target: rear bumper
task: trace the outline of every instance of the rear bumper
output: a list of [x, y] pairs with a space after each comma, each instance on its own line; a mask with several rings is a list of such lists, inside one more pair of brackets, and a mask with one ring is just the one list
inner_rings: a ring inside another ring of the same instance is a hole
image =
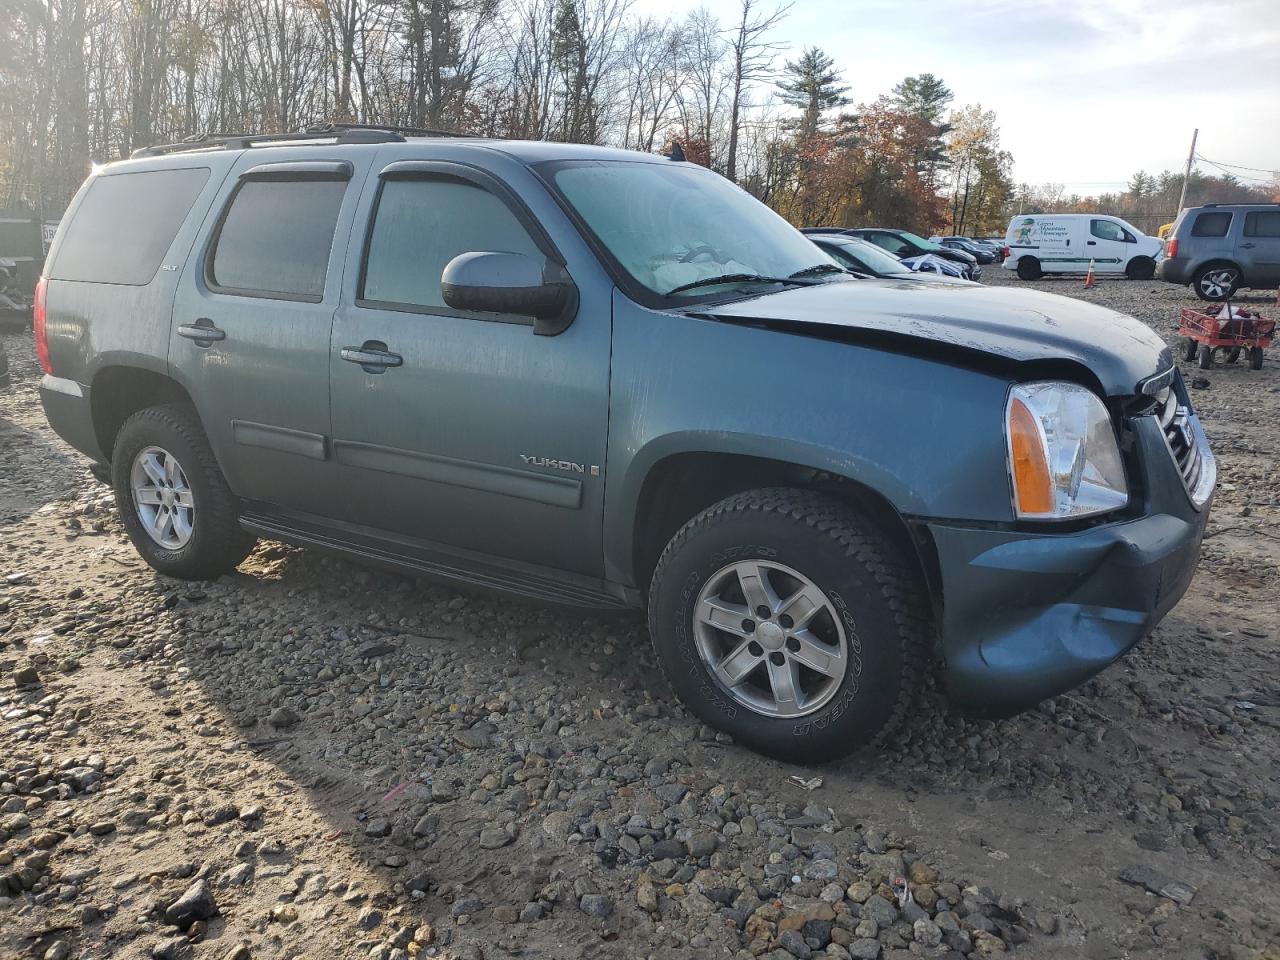
[[1190, 284], [1192, 277], [1192, 271], [1189, 259], [1180, 257], [1178, 258], [1166, 258], [1160, 261], [1157, 266], [1157, 276], [1164, 281], [1181, 285]]
[[71, 380], [46, 375], [41, 381], [40, 390], [41, 403], [50, 426], [67, 443], [96, 462], [105, 462], [108, 458], [100, 448], [93, 421], [89, 387]]
[[[1010, 715], [1081, 684], [1120, 657], [1147, 634], [1183, 596], [1194, 575], [1212, 496], [1197, 508], [1174, 469], [1158, 427], [1153, 424], [1139, 436], [1147, 473], [1148, 509], [1142, 517], [1061, 534], [972, 527], [946, 521], [926, 524], [935, 544], [941, 578], [941, 627], [947, 691], [952, 704], [962, 712], [990, 716]], [[1209, 454], [1205, 489], [1212, 491], [1216, 469]], [[1198, 441], [1207, 445], [1197, 422]]]

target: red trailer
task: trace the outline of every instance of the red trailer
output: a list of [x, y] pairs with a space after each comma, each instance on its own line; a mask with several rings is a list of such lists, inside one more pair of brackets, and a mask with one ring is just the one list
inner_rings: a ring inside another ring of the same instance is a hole
[[1225, 350], [1224, 360], [1229, 363], [1237, 362], [1243, 350], [1247, 350], [1250, 368], [1256, 370], [1262, 369], [1264, 349], [1270, 346], [1277, 321], [1252, 311], [1230, 307], [1230, 318], [1220, 318], [1188, 307], [1181, 310], [1179, 333], [1183, 338], [1184, 360], [1198, 359], [1198, 365], [1202, 370], [1213, 367], [1215, 349]]

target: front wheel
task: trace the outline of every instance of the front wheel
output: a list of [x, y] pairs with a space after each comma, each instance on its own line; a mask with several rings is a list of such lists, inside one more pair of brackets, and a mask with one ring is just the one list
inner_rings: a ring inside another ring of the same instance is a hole
[[1264, 352], [1262, 347], [1256, 346], [1250, 348], [1249, 355], [1249, 365], [1251, 370], [1261, 370], [1263, 366], [1264, 356]]
[[112, 451], [111, 479], [121, 520], [137, 551], [148, 564], [161, 573], [184, 579], [209, 579], [230, 571], [246, 557], [256, 539], [240, 528], [237, 501], [226, 484], [194, 410], [184, 403], [145, 408], [131, 416], [121, 428]]
[[1129, 262], [1126, 267], [1126, 275], [1129, 279], [1142, 281], [1154, 279], [1156, 263], [1148, 257], [1136, 257]]
[[1198, 343], [1194, 338], [1186, 337], [1183, 340], [1183, 359], [1189, 362], [1196, 359], [1198, 348]]
[[1198, 350], [1198, 365], [1200, 369], [1211, 369], [1213, 365], [1214, 355], [1214, 348], [1204, 344], [1200, 344]]
[[930, 633], [922, 586], [894, 541], [869, 520], [835, 500], [806, 491], [767, 488], [729, 497], [689, 521], [668, 544], [657, 566], [650, 589], [649, 626], [661, 666], [679, 697], [699, 718], [760, 752], [785, 760], [808, 762], [830, 761], [886, 736], [920, 693]]

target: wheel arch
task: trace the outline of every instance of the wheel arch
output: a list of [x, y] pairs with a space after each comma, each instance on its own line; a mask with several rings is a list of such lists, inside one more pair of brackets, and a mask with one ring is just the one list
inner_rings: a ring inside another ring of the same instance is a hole
[[107, 365], [94, 372], [90, 394], [94, 434], [105, 457], [110, 460], [116, 437], [126, 420], [141, 409], [167, 403], [184, 403], [193, 405], [190, 395], [177, 381], [162, 373], [136, 366], [126, 365]]
[[633, 500], [626, 546], [615, 559], [626, 567], [616, 572], [637, 586], [642, 596], [647, 596], [650, 579], [663, 549], [680, 527], [703, 510], [728, 496], [763, 487], [784, 487], [822, 492], [855, 509], [893, 540], [931, 595], [935, 597], [937, 556], [925, 526], [913, 525], [885, 488], [895, 486], [881, 477], [872, 482], [855, 469], [833, 470], [830, 464], [814, 463], [817, 458], [764, 456], [747, 452], [702, 449], [673, 451], [655, 459], [645, 472]]

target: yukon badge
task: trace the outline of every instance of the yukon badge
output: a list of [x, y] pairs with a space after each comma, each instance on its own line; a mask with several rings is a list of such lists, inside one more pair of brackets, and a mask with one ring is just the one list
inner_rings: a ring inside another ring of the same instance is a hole
[[549, 468], [571, 473], [584, 474], [588, 473], [592, 476], [599, 476], [600, 472], [599, 466], [593, 465], [589, 467], [575, 462], [539, 456], [533, 456], [521, 454], [520, 458], [526, 465]]

